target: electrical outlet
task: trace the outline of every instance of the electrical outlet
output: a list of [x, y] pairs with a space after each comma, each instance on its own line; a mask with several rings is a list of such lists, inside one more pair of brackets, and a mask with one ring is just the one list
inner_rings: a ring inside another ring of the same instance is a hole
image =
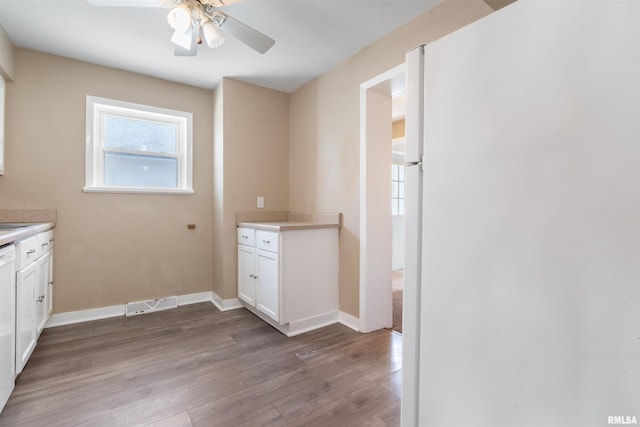
[[264, 208], [264, 197], [262, 196], [258, 196], [257, 199], [257, 208]]

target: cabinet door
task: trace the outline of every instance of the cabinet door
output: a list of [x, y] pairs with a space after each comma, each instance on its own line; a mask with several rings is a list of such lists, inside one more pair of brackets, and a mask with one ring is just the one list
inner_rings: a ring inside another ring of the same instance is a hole
[[262, 250], [258, 250], [257, 255], [258, 262], [257, 263], [258, 288], [257, 295], [257, 308], [265, 314], [280, 323], [279, 282], [279, 261], [278, 254], [271, 252]]
[[48, 292], [48, 285], [50, 256], [51, 252], [48, 252], [37, 261], [37, 286], [35, 294], [35, 313], [36, 337], [38, 337], [42, 331], [48, 319], [47, 311], [48, 309], [48, 302], [47, 298]]
[[36, 344], [36, 338], [35, 307], [36, 291], [38, 288], [38, 270], [40, 265], [36, 262], [17, 273], [16, 288], [16, 374], [21, 372], [28, 360]]
[[238, 245], [238, 297], [255, 308], [256, 305], [256, 249], [252, 247], [242, 245]]

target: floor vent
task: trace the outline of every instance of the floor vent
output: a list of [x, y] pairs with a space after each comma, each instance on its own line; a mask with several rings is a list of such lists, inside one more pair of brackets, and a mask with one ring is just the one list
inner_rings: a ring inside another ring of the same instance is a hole
[[125, 313], [126, 316], [131, 316], [166, 310], [170, 309], [177, 308], [177, 299], [176, 295], [171, 297], [137, 302], [127, 303]]

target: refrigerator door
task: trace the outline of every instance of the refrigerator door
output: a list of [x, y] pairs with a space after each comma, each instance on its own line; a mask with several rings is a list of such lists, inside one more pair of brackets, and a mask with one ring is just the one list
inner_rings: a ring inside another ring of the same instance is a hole
[[424, 52], [425, 46], [421, 45], [408, 52], [406, 56], [407, 76], [406, 74], [407, 86], [406, 124], [406, 163], [410, 164], [422, 161], [423, 147], [422, 141], [423, 129], [423, 122], [422, 118], [423, 110], [424, 73]]
[[640, 190], [640, 1], [533, 1], [521, 0], [427, 46], [426, 53], [424, 198], [420, 346], [420, 426], [576, 426], [593, 427], [605, 425], [614, 417], [640, 417], [640, 348], [638, 320], [640, 309]]

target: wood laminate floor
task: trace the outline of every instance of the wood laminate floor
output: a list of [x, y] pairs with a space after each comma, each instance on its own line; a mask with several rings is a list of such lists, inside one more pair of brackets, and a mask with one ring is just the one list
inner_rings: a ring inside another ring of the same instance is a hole
[[220, 312], [209, 303], [200, 303], [168, 311], [127, 318], [116, 318], [48, 329], [43, 332], [33, 355], [19, 378], [15, 390], [0, 417], [0, 426], [150, 426], [157, 427], [244, 426], [394, 426], [400, 422], [401, 358], [401, 335], [386, 330], [363, 335], [340, 325], [335, 325], [288, 339], [244, 309]]

